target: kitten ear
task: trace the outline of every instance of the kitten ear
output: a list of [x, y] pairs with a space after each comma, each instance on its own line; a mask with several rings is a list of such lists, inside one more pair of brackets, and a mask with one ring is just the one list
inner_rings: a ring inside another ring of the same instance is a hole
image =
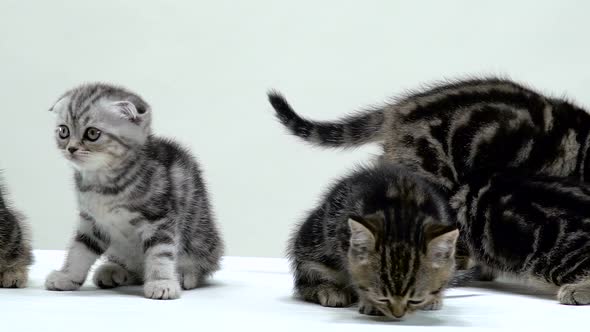
[[61, 107], [62, 102], [64, 101], [65, 97], [62, 97], [56, 101], [48, 110], [50, 112], [54, 112], [60, 105]]
[[137, 124], [141, 122], [141, 114], [146, 112], [140, 112], [137, 108], [132, 102], [128, 101], [118, 101], [110, 104], [110, 110], [118, 115], [122, 118], [128, 120], [133, 123]]
[[359, 261], [363, 261], [368, 259], [368, 255], [370, 250], [374, 250], [376, 242], [375, 236], [369, 228], [365, 226], [362, 218], [354, 216], [351, 216], [348, 220], [349, 225], [351, 234], [350, 241], [350, 252], [353, 257]]
[[437, 268], [447, 263], [453, 256], [455, 252], [456, 244], [459, 234], [459, 230], [454, 226], [430, 224], [425, 227], [425, 233], [427, 241], [427, 248], [426, 252], [428, 257], [432, 263], [433, 267]]

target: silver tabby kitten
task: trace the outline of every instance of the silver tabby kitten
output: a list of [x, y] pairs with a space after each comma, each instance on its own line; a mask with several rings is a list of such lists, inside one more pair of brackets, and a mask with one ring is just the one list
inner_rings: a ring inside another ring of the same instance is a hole
[[344, 307], [358, 301], [360, 313], [372, 315], [384, 315], [398, 319], [418, 309], [433, 310], [441, 308], [444, 289], [453, 276], [455, 266], [454, 251], [459, 232], [449, 216], [446, 201], [428, 183], [401, 167], [393, 165], [380, 164], [370, 168], [360, 168], [338, 182], [328, 192], [318, 207], [314, 209], [293, 235], [289, 249], [289, 255], [294, 273], [295, 290], [304, 300], [330, 307]]
[[65, 93], [51, 109], [57, 115], [56, 142], [63, 155], [74, 166], [79, 210], [79, 225], [62, 269], [51, 273], [46, 279], [46, 288], [50, 290], [76, 290], [83, 284], [91, 267], [102, 254], [108, 260], [94, 273], [94, 282], [98, 287], [106, 288], [143, 283], [145, 296], [154, 299], [174, 299], [180, 297], [181, 289], [193, 289], [202, 283], [204, 279], [218, 269], [223, 246], [213, 218], [206, 189], [198, 164], [188, 152], [173, 142], [153, 136], [151, 130], [151, 108], [140, 96], [123, 88], [102, 84], [90, 84], [77, 87]]
[[33, 260], [31, 250], [30, 235], [28, 227], [25, 223], [23, 215], [11, 207], [5, 196], [5, 191], [0, 180], [0, 288], [21, 288], [26, 286], [28, 278], [28, 269]]

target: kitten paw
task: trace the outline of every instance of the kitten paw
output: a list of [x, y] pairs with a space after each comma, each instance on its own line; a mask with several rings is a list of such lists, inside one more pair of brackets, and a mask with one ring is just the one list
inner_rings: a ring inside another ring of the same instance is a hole
[[94, 274], [93, 279], [94, 284], [98, 287], [105, 289], [134, 284], [134, 279], [130, 272], [125, 269], [121, 266], [117, 264], [108, 262], [102, 265], [98, 268]]
[[25, 288], [28, 280], [28, 273], [26, 269], [18, 269], [16, 270], [11, 270], [5, 271], [0, 273], [0, 288]]
[[335, 289], [331, 288], [326, 288], [318, 291], [317, 296], [319, 302], [322, 306], [329, 307], [345, 307], [350, 306], [352, 302], [352, 298], [350, 293]]
[[560, 303], [568, 305], [586, 305], [590, 304], [590, 284], [569, 284], [561, 286], [558, 292], [557, 297]]
[[197, 287], [199, 285], [200, 281], [200, 280], [197, 274], [193, 272], [181, 272], [180, 275], [180, 279], [182, 287], [182, 289], [187, 290], [193, 289]]
[[144, 291], [145, 297], [152, 299], [160, 299], [164, 300], [171, 299], [176, 299], [180, 297], [181, 289], [179, 282], [176, 280], [158, 280], [154, 281], [147, 281], [144, 285]]
[[361, 301], [359, 305], [359, 313], [366, 315], [375, 316], [384, 316], [384, 314], [379, 310], [372, 305], [368, 303], [365, 301]]
[[497, 272], [490, 268], [485, 266], [481, 266], [481, 270], [480, 274], [477, 279], [477, 280], [487, 282], [494, 281], [497, 277]]
[[433, 301], [421, 308], [420, 309], [420, 310], [429, 311], [438, 310], [442, 309], [443, 304], [443, 300], [439, 298], [435, 299]]
[[58, 291], [69, 291], [76, 290], [80, 288], [83, 282], [79, 282], [72, 280], [65, 272], [54, 270], [56, 271], [51, 272], [47, 278], [45, 283], [45, 287], [47, 290]]

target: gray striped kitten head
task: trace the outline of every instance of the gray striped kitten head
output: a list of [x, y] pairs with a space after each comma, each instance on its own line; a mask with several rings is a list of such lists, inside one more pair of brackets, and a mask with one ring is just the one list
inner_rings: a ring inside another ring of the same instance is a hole
[[65, 158], [73, 164], [76, 169], [93, 171], [104, 169], [114, 168], [121, 162], [141, 148], [151, 133], [151, 112], [150, 107], [139, 95], [120, 87], [98, 83], [80, 85], [70, 90], [61, 96], [50, 110], [56, 114], [57, 118], [55, 133], [55, 139], [58, 147], [62, 152]]
[[403, 225], [408, 223], [397, 218], [416, 218], [393, 208], [361, 217], [355, 216], [348, 220], [351, 232], [350, 247], [348, 256], [351, 274], [361, 295], [386, 316], [399, 319], [407, 314], [431, 304], [441, 295], [454, 272], [455, 266], [454, 253], [459, 232], [455, 227], [436, 223], [413, 224], [407, 228]]

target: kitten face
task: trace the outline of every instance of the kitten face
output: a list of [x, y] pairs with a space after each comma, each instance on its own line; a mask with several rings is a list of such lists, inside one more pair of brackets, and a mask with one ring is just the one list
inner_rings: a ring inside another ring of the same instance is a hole
[[390, 242], [385, 239], [379, 228], [379, 223], [384, 221], [378, 216], [372, 215], [361, 218], [357, 217], [349, 220], [351, 232], [350, 248], [348, 257], [353, 280], [357, 287], [359, 295], [381, 312], [386, 316], [398, 319], [433, 302], [442, 292], [448, 281], [453, 275], [455, 263], [454, 258], [454, 252], [458, 234], [458, 230], [443, 226], [426, 224], [422, 229], [424, 242], [417, 243], [394, 241]]
[[131, 153], [142, 146], [150, 134], [151, 116], [148, 105], [136, 95], [123, 89], [105, 85], [94, 84], [79, 87], [67, 92], [51, 109], [57, 116], [55, 134], [56, 144], [64, 156], [76, 169], [93, 171], [115, 167]]

